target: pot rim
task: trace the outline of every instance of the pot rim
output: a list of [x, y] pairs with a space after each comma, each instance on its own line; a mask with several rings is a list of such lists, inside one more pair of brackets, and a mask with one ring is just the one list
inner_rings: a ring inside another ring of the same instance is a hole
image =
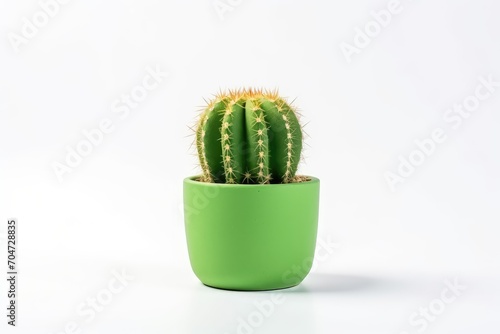
[[184, 183], [197, 184], [201, 186], [214, 187], [220, 187], [237, 188], [241, 187], [246, 188], [263, 187], [293, 187], [303, 185], [308, 185], [314, 183], [318, 183], [320, 182], [319, 178], [307, 175], [300, 175], [309, 178], [309, 180], [303, 182], [287, 183], [262, 184], [237, 184], [219, 183], [215, 183], [201, 182], [196, 179], [202, 175], [197, 175], [193, 176], [187, 177], [183, 180]]

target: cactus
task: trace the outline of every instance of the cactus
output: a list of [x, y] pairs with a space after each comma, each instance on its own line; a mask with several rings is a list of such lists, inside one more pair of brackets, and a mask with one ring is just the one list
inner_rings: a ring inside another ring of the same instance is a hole
[[286, 183], [304, 181], [303, 177], [295, 176], [300, 158], [302, 146], [302, 131], [295, 109], [275, 92], [247, 89], [243, 90], [225, 92], [218, 94], [203, 111], [198, 122], [196, 130], [196, 146], [201, 167], [203, 172], [200, 181], [222, 183]]

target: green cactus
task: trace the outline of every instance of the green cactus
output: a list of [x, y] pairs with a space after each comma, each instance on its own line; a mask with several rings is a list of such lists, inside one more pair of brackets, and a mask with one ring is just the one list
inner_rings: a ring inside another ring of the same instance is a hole
[[305, 179], [296, 175], [302, 147], [302, 130], [295, 110], [282, 98], [278, 96], [277, 92], [266, 92], [259, 90], [248, 89], [221, 93], [212, 100], [201, 114], [196, 130], [196, 145], [201, 166], [203, 173], [199, 181], [222, 183], [286, 183], [302, 181]]

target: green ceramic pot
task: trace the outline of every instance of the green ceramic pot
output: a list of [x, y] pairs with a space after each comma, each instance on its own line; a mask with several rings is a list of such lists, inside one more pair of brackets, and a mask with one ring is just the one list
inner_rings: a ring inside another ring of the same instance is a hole
[[197, 176], [184, 179], [184, 205], [185, 225], [188, 249], [192, 269], [201, 282], [212, 287], [235, 290], [267, 290], [285, 288], [297, 285], [306, 277], [312, 265], [315, 249], [317, 230], [319, 202], [319, 179], [311, 177], [309, 181], [298, 183], [258, 185], [205, 183], [196, 181]]

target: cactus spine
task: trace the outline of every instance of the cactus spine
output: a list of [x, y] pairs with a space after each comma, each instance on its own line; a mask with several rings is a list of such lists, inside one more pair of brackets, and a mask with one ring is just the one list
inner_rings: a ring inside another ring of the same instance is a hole
[[302, 147], [302, 130], [295, 110], [282, 98], [275, 92], [265, 92], [258, 90], [248, 89], [219, 94], [203, 111], [198, 122], [196, 130], [196, 146], [201, 167], [203, 172], [200, 180], [204, 182], [231, 183], [286, 183], [303, 180], [296, 175]]

